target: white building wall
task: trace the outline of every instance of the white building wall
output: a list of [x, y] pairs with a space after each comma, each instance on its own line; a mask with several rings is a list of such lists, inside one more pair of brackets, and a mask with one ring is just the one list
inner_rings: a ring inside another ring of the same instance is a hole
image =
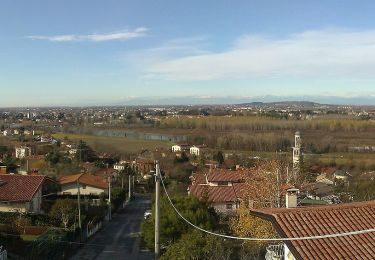
[[199, 156], [200, 152], [200, 149], [197, 147], [191, 147], [190, 150], [190, 154], [194, 155]]
[[114, 169], [119, 171], [124, 170], [125, 170], [125, 165], [117, 164], [116, 163], [113, 167]]
[[[236, 203], [234, 202], [226, 202], [228, 203], [223, 202], [221, 203], [212, 203], [212, 205], [216, 212], [220, 214], [232, 214], [236, 212], [237, 208]], [[227, 204], [231, 204], [232, 206], [232, 208], [230, 209], [227, 208]]]
[[39, 213], [41, 212], [42, 194], [42, 189], [40, 188], [34, 196], [29, 205], [29, 210], [30, 212]]
[[17, 147], [15, 150], [16, 154], [16, 158], [17, 158], [21, 159], [26, 157], [27, 156], [31, 155], [31, 153], [30, 148], [26, 147]]
[[[108, 189], [102, 189], [86, 185], [80, 183], [80, 194], [83, 195], [91, 195], [89, 194], [95, 195], [99, 195], [104, 192], [107, 193], [108, 193]], [[77, 195], [78, 191], [78, 188], [76, 183], [67, 183], [69, 184], [65, 184], [61, 185], [61, 192], [73, 195]]]
[[284, 245], [284, 260], [296, 260], [296, 259], [292, 253], [289, 249], [287, 245], [285, 243]]
[[177, 145], [173, 145], [172, 147], [172, 151], [175, 152], [181, 151], [181, 146]]
[[22, 203], [12, 203], [0, 202], [0, 211], [3, 212], [26, 212], [28, 209], [29, 208], [28, 204], [29, 204], [28, 202]]

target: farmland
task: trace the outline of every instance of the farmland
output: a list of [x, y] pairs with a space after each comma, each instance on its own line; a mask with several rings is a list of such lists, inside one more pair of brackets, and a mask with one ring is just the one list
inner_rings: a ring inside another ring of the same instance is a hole
[[75, 141], [81, 140], [85, 142], [95, 150], [102, 153], [121, 154], [135, 154], [143, 149], [148, 149], [152, 150], [158, 147], [162, 147], [166, 148], [170, 146], [169, 142], [156, 141], [148, 140], [135, 140], [123, 137], [112, 137], [100, 136], [77, 134], [61, 133], [52, 134], [55, 138], [62, 140], [66, 138], [70, 140]]

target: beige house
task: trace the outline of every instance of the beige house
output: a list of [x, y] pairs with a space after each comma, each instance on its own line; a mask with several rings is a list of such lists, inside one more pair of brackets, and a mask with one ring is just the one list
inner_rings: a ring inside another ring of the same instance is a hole
[[101, 176], [98, 176], [86, 173], [81, 173], [79, 174], [64, 176], [59, 179], [59, 182], [61, 186], [61, 190], [62, 194], [77, 195], [78, 193], [78, 188], [81, 195], [99, 195], [102, 193], [108, 193], [108, 188], [109, 186], [107, 180]]
[[17, 147], [15, 148], [15, 152], [16, 158], [22, 159], [23, 158], [28, 157], [26, 156], [31, 156], [32, 152], [31, 154], [31, 148], [26, 146], [20, 146], [22, 147]]
[[24, 212], [41, 213], [42, 196], [43, 188], [47, 182], [54, 182], [45, 176], [39, 175], [24, 175], [2, 174], [0, 177], [0, 211], [5, 212]]

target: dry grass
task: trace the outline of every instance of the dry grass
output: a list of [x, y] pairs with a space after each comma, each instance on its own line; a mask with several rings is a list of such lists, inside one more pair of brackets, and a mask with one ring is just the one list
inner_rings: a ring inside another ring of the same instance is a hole
[[169, 142], [158, 141], [148, 140], [137, 140], [131, 139], [124, 137], [111, 137], [88, 135], [75, 134], [61, 133], [57, 133], [52, 135], [58, 139], [62, 140], [66, 137], [70, 140], [76, 141], [81, 140], [85, 142], [95, 150], [102, 153], [119, 154], [121, 155], [126, 154], [134, 154], [144, 149], [154, 150], [157, 147], [169, 148], [172, 144]]

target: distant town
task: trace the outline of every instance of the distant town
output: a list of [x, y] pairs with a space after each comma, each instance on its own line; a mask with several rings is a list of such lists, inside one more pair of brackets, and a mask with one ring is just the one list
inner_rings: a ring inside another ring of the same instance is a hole
[[[331, 242], [331, 238], [298, 242], [274, 243], [271, 239], [327, 235], [372, 229], [374, 224], [375, 172], [375, 107], [365, 106], [326, 105], [309, 102], [290, 102], [258, 103], [231, 105], [171, 106], [18, 108], [0, 109], [0, 240], [9, 259], [32, 258], [72, 259], [93, 258], [97, 255], [104, 257], [109, 248], [126, 259], [153, 259], [155, 203], [154, 199], [156, 163], [160, 165], [163, 182], [176, 207], [194, 223], [219, 234], [225, 233], [237, 237], [265, 238], [271, 241], [243, 246], [235, 240], [227, 241], [193, 232], [173, 210], [165, 194], [161, 198], [160, 244], [162, 259], [176, 259], [177, 247], [195, 240], [216, 246], [219, 253], [231, 259], [289, 259], [317, 259], [322, 254], [329, 254], [326, 244]], [[342, 237], [347, 243], [356, 244], [359, 240], [373, 244], [373, 234], [365, 234]], [[361, 250], [341, 252], [348, 259]], [[317, 225], [321, 228], [310, 230], [308, 225]], [[134, 244], [134, 248], [128, 248], [126, 243]], [[306, 252], [306, 246], [316, 249]], [[100, 245], [94, 249], [90, 244]], [[208, 251], [213, 255], [218, 252]]]

